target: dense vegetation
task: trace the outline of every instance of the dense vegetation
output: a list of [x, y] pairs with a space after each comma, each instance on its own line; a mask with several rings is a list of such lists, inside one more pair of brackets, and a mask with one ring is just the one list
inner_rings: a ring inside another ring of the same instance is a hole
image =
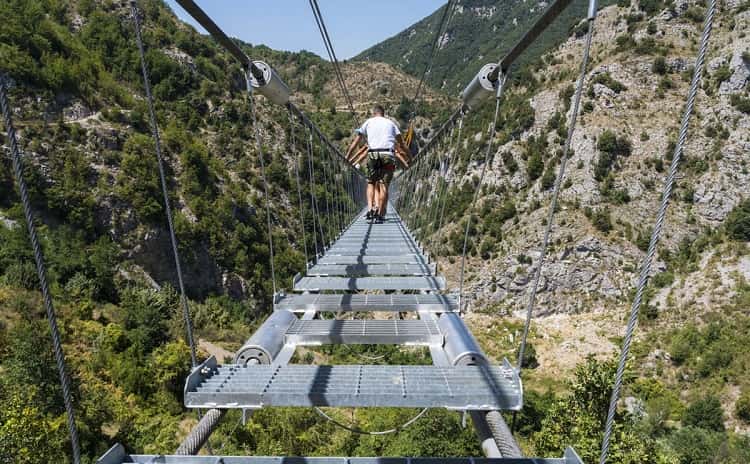
[[[12, 95], [32, 193], [74, 385], [75, 406], [86, 462], [92, 462], [116, 441], [135, 452], [170, 453], [196, 418], [182, 407], [182, 385], [190, 364], [164, 223], [162, 203], [129, 12], [114, 1], [10, 0], [0, 4], [5, 26], [0, 31], [0, 61], [16, 82]], [[142, 1], [146, 42], [168, 170], [170, 199], [177, 206], [175, 220], [186, 271], [191, 308], [197, 336], [236, 349], [268, 311], [271, 286], [258, 159], [239, 67], [211, 41], [179, 23], [161, 1]], [[637, 360], [647, 360], [650, 346], [661, 346], [672, 354], [672, 362], [661, 361], [654, 375], [627, 382], [638, 407], [619, 410], [611, 463], [746, 463], [749, 438], [725, 430], [723, 419], [730, 414], [750, 423], [749, 362], [744, 343], [749, 326], [750, 286], [739, 284], [731, 305], [703, 321], [667, 331], [655, 331], [650, 345], [638, 345]], [[0, 159], [0, 421], [0, 463], [69, 462], [69, 449], [59, 388], [33, 262], [7, 158]], [[381, 437], [355, 435], [332, 426], [308, 409], [259, 410], [245, 426], [233, 411], [212, 438], [214, 452], [226, 454], [287, 455], [480, 455], [476, 436], [456, 412], [434, 410], [400, 434]], [[573, 378], [548, 391], [527, 384], [526, 409], [517, 417], [518, 437], [529, 454], [558, 456], [572, 444], [588, 462], [596, 460], [614, 367], [612, 359], [589, 359], [578, 367]], [[498, 144], [518, 140], [520, 153], [501, 153], [495, 162], [510, 174], [521, 173], [528, 182], [520, 193], [551, 188], [560, 155], [572, 87], [563, 88], [556, 114], [541, 133], [521, 139], [535, 123], [530, 98], [542, 87], [530, 65], [515, 72], [516, 86], [504, 96], [499, 121], [492, 134]], [[276, 269], [282, 287], [304, 265], [290, 161], [301, 152], [292, 145], [285, 113], [261, 105], [266, 163], [274, 201], [286, 207], [275, 209]], [[435, 242], [449, 253], [460, 254], [467, 212], [479, 179], [470, 175], [482, 162], [491, 107], [467, 116], [455, 169], [466, 181], [449, 186], [445, 223], [451, 227], [446, 240]], [[473, 4], [501, 8], [505, 29], [516, 14], [519, 25], [500, 42], [488, 39], [493, 22], [483, 21], [476, 41], [490, 47], [472, 55], [473, 42], [463, 41], [472, 15], [454, 17], [451, 43], [440, 54], [430, 80], [450, 72], [449, 83], [463, 83], [481, 61], [461, 62], [458, 56], [499, 56], [532, 18], [523, 2], [502, 3], [485, 1]], [[296, 92], [311, 95], [312, 116], [333, 139], [343, 141], [348, 115], [332, 110], [332, 100], [321, 91], [327, 80], [320, 58], [308, 53], [283, 53], [243, 44], [252, 56], [272, 61]], [[539, 208], [539, 201], [522, 204], [506, 185], [485, 186], [473, 219], [471, 253], [487, 260], [503, 244], [503, 225]], [[721, 229], [662, 255], [669, 269], [653, 280], [661, 288], [691, 269], [707, 245], [731, 247], [750, 239], [750, 207], [747, 201], [735, 208]], [[361, 353], [384, 355], [383, 363], [429, 363], [424, 351], [380, 347], [328, 347], [297, 353], [296, 362], [357, 362]], [[630, 155], [631, 142], [621, 134], [606, 131], [598, 137], [596, 170], [606, 202], [627, 201], [612, 187], [620, 160]], [[416, 410], [330, 411], [338, 419], [367, 430], [387, 429], [408, 419]], [[62, 113], [73, 101], [85, 104], [103, 123], [67, 122]], [[709, 393], [728, 379], [741, 387], [732, 412]], [[584, 212], [596, 229], [607, 234], [616, 226], [606, 206]], [[421, 60], [434, 16], [421, 23], [409, 46]], [[568, 32], [575, 10], [529, 56], [536, 56]], [[222, 286], [223, 277], [237, 275], [246, 287], [239, 295]], [[595, 83], [625, 92], [612, 77], [603, 73]], [[656, 12], [658, 2], [643, 2], [640, 9]], [[442, 107], [422, 110], [439, 121]], [[408, 114], [410, 102], [403, 100], [396, 113]], [[422, 70], [417, 59], [406, 66], [408, 72]], [[517, 255], [519, 264], [532, 264], [529, 256]], [[662, 74], [664, 65], [654, 60], [654, 72]], [[531, 348], [526, 364], [533, 369], [535, 361]], [[658, 324], [657, 310], [644, 321]], [[680, 374], [665, 380], [664, 369]], [[310, 212], [302, 218], [310, 231]], [[334, 194], [320, 188], [319, 198]]]
[[[479, 70], [484, 64], [497, 61], [504, 56], [543, 11], [547, 3], [539, 2], [530, 3], [520, 0], [509, 1], [491, 0], [470, 0], [461, 2], [451, 19], [427, 79], [428, 83], [453, 95], [457, 94]], [[437, 26], [443, 13], [444, 5], [431, 15], [414, 24], [395, 36], [361, 53], [356, 58], [390, 63], [410, 74], [419, 76], [425, 68]], [[518, 65], [540, 62], [540, 57], [565, 39], [586, 14], [586, 2], [573, 2], [539, 39], [533, 43], [519, 60]], [[612, 0], [600, 2], [600, 7], [616, 3]]]

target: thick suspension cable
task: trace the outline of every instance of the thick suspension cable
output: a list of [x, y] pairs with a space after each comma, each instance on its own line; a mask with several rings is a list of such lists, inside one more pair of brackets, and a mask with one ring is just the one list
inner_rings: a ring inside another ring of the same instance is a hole
[[318, 4], [316, 0], [309, 0], [310, 5], [312, 10], [329, 58], [333, 65], [336, 76], [340, 87], [346, 99], [352, 116], [358, 127], [360, 123], [355, 110], [352, 99], [347, 89], [343, 74], [331, 40]]
[[162, 154], [159, 130], [156, 115], [154, 101], [151, 89], [149, 74], [145, 56], [145, 51], [142, 37], [139, 11], [136, 0], [131, 0], [131, 12], [135, 27], [136, 39], [140, 57], [142, 74], [149, 112], [149, 119], [153, 137], [166, 218], [167, 220], [173, 257], [175, 262], [186, 333], [190, 349], [191, 359], [191, 365], [194, 369], [197, 364], [196, 349], [193, 334], [193, 328], [187, 296], [185, 290], [177, 239], [175, 232]]
[[576, 126], [580, 102], [586, 77], [595, 21], [592, 17], [588, 22], [588, 27], [578, 79], [565, 143], [558, 173], [556, 177], [550, 203], [540, 254], [534, 273], [531, 290], [527, 307], [524, 328], [519, 350], [517, 362], [517, 369], [520, 373], [523, 367], [524, 359], [531, 322], [535, 306], [539, 283], [548, 248], [558, 202], [559, 194], [564, 176], [574, 132]]
[[687, 138], [689, 125], [701, 79], [716, 8], [716, 0], [709, 0], [705, 18], [699, 53], [696, 58], [693, 75], [681, 124], [678, 140], [673, 153], [669, 173], [666, 179], [656, 220], [651, 236], [647, 253], [642, 263], [636, 294], [632, 304], [620, 355], [606, 421], [600, 457], [600, 464], [606, 464], [616, 411], [633, 334], [636, 326], [644, 291], [648, 282], [652, 264], [660, 237], [674, 183], [677, 173], [685, 142]]
[[20, 195], [30, 240], [33, 249], [34, 257], [45, 309], [52, 339], [54, 355], [60, 381], [64, 406], [66, 413], [67, 425], [71, 441], [73, 464], [80, 464], [81, 460], [78, 432], [75, 420], [75, 412], [73, 406], [70, 379], [67, 371], [61, 336], [57, 323], [56, 315], [47, 279], [47, 273], [42, 250], [39, 242], [34, 223], [35, 218], [33, 213], [26, 183], [23, 177], [23, 166], [16, 133], [13, 125], [10, 105], [7, 93], [7, 77], [0, 73], [0, 106], [11, 150], [12, 160], [12, 165]]
[[498, 87], [495, 100], [495, 109], [493, 119], [491, 124], [488, 128], [488, 143], [483, 166], [480, 175], [473, 198], [468, 210], [468, 216], [465, 230], [461, 263], [460, 270], [460, 278], [458, 304], [459, 312], [463, 312], [463, 294], [465, 275], [465, 268], [468, 240], [474, 208], [479, 196], [485, 175], [492, 153], [493, 142], [495, 138], [496, 127], [499, 114], [500, 100], [507, 80], [508, 74], [502, 74], [499, 78]]

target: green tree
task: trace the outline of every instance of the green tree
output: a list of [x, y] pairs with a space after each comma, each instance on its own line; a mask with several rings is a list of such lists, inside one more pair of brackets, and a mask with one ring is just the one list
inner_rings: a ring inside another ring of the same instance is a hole
[[726, 222], [726, 230], [731, 239], [741, 241], [750, 241], [750, 199], [746, 199], [733, 208], [727, 217]]
[[720, 432], [724, 432], [724, 426], [723, 411], [720, 400], [716, 397], [712, 395], [708, 395], [697, 400], [688, 406], [683, 416], [682, 421], [684, 425], [697, 427], [712, 431]]
[[141, 220], [148, 221], [156, 221], [163, 211], [158, 166], [155, 156], [153, 142], [150, 137], [139, 134], [133, 134], [125, 143], [123, 150], [123, 155], [120, 172], [116, 181], [116, 193], [122, 200], [132, 204]]

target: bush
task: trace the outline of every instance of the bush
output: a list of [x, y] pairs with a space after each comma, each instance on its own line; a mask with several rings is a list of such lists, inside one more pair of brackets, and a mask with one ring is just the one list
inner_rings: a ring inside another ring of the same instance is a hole
[[670, 445], [677, 456], [679, 464], [713, 464], [718, 450], [724, 440], [723, 434], [718, 433], [694, 427], [683, 427], [672, 434], [669, 439]]
[[541, 182], [541, 186], [542, 190], [546, 190], [553, 187], [556, 179], [556, 175], [555, 171], [551, 165], [545, 170], [540, 182]]
[[603, 85], [607, 87], [616, 93], [620, 93], [623, 91], [628, 90], [626, 86], [612, 77], [609, 72], [605, 72], [596, 75], [592, 80], [592, 84], [598, 83]]
[[724, 432], [723, 411], [720, 400], [716, 396], [709, 395], [693, 402], [685, 411], [682, 420], [683, 426], [692, 426], [712, 431], [720, 432]]
[[750, 98], [744, 98], [737, 94], [733, 94], [730, 98], [730, 102], [737, 110], [746, 114], [750, 114]]
[[606, 178], [618, 158], [624, 156], [629, 156], [632, 151], [632, 145], [629, 139], [623, 136], [618, 136], [613, 132], [609, 130], [605, 130], [599, 137], [597, 143], [597, 148], [600, 152], [597, 163], [594, 170], [595, 179], [601, 182]]
[[592, 223], [596, 229], [602, 232], [607, 233], [612, 230], [612, 224], [610, 215], [607, 209], [600, 209], [592, 213], [591, 219]]
[[733, 208], [727, 217], [726, 222], [726, 230], [729, 237], [734, 240], [741, 241], [750, 241], [750, 199], [743, 201]]
[[535, 151], [529, 158], [527, 164], [527, 174], [532, 182], [541, 176], [544, 168], [544, 163], [541, 154]]
[[146, 221], [157, 221], [163, 210], [157, 162], [154, 153], [154, 146], [150, 137], [134, 133], [125, 143], [123, 150], [123, 157], [120, 172], [117, 177], [115, 191], [122, 200], [132, 204], [141, 220]]
[[668, 67], [666, 61], [664, 57], [658, 56], [660, 57], [655, 58], [652, 64], [652, 68], [651, 68], [654, 73], [662, 75], [667, 73]]
[[742, 391], [735, 405], [735, 413], [737, 417], [747, 423], [750, 423], [750, 389], [747, 388]]

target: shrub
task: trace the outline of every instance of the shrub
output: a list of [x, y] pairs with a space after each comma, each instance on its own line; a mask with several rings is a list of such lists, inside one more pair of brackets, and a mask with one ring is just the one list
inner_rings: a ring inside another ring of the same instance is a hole
[[605, 130], [599, 137], [597, 144], [597, 148], [600, 152], [594, 171], [595, 179], [601, 182], [606, 178], [612, 168], [616, 163], [617, 159], [622, 156], [629, 156], [632, 151], [632, 144], [627, 138], [618, 136], [613, 132], [609, 130]]
[[658, 274], [652, 277], [651, 282], [654, 287], [658, 288], [662, 288], [666, 287], [670, 285], [674, 282], [674, 273], [669, 271], [665, 271]]
[[607, 87], [616, 93], [620, 93], [623, 91], [628, 90], [626, 86], [612, 77], [609, 72], [605, 72], [596, 75], [591, 82], [593, 84], [599, 83]]
[[750, 98], [744, 98], [737, 94], [733, 94], [730, 98], [730, 102], [737, 110], [746, 114], [750, 114]]
[[601, 232], [608, 233], [612, 229], [612, 225], [611, 218], [609, 212], [605, 209], [600, 209], [593, 212], [591, 217], [591, 221], [595, 228]]
[[556, 175], [555, 171], [551, 165], [545, 170], [540, 182], [541, 182], [541, 186], [542, 190], [546, 190], [553, 187], [556, 179]]
[[747, 423], [750, 423], [750, 389], [747, 388], [742, 391], [735, 405], [735, 413], [737, 417]]
[[141, 220], [148, 221], [156, 221], [162, 212], [161, 195], [158, 173], [158, 165], [153, 152], [153, 144], [150, 137], [134, 133], [125, 143], [123, 150], [123, 157], [120, 172], [117, 177], [115, 191], [121, 199], [132, 204]]
[[529, 157], [527, 164], [527, 175], [532, 182], [541, 176], [544, 168], [544, 163], [540, 154], [536, 152]]
[[652, 64], [652, 68], [651, 68], [654, 73], [662, 75], [667, 73], [668, 67], [666, 61], [664, 57], [658, 56], [660, 57], [655, 58]]
[[731, 239], [741, 241], [750, 241], [750, 199], [743, 201], [733, 208], [727, 217], [726, 222], [726, 229], [727, 233]]
[[655, 13], [659, 11], [663, 8], [663, 4], [662, 0], [639, 0], [639, 8], [647, 14], [650, 15]]
[[682, 420], [683, 426], [692, 426], [708, 430], [719, 432], [724, 432], [723, 415], [723, 411], [720, 400], [716, 396], [709, 395], [693, 402], [685, 411]]
[[680, 464], [713, 464], [718, 450], [724, 440], [723, 434], [718, 433], [694, 427], [683, 427], [670, 435], [669, 440], [670, 444], [676, 455]]

